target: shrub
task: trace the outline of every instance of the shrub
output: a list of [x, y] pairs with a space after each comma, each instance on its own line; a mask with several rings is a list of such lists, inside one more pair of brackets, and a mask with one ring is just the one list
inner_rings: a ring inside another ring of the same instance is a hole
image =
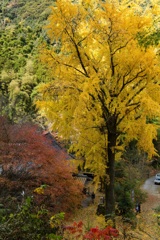
[[33, 203], [33, 199], [31, 197], [27, 197], [24, 202], [15, 213], [6, 214], [3, 218], [0, 224], [0, 240], [20, 240], [18, 239], [25, 240], [38, 240], [47, 239], [48, 235], [54, 232], [54, 229], [50, 227], [49, 218], [49, 214], [48, 212], [43, 206], [39, 207], [35, 207]]

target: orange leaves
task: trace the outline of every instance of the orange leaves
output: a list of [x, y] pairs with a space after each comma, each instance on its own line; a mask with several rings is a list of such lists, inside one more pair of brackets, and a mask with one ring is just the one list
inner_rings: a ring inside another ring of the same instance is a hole
[[72, 225], [66, 226], [64, 228], [66, 236], [67, 235], [69, 234], [70, 236], [70, 234], [76, 239], [78, 239], [83, 236], [83, 223], [81, 220], [80, 222], [76, 223], [78, 222], [74, 222]]
[[22, 188], [28, 193], [34, 193], [37, 203], [43, 203], [50, 208], [52, 212], [61, 210], [71, 212], [80, 204], [81, 196], [82, 186], [73, 179], [72, 175], [73, 167], [69, 166], [69, 161], [70, 157], [67, 153], [66, 150], [61, 147], [50, 133], [43, 135], [41, 130], [36, 125], [30, 124], [17, 125], [17, 124], [12, 125], [4, 121], [6, 125], [5, 129], [3, 128], [3, 124], [0, 125], [0, 133], [5, 130], [5, 135], [8, 137], [7, 142], [5, 138], [1, 138], [3, 148], [0, 148], [1, 162], [3, 169], [3, 177], [6, 182], [6, 189], [12, 185], [12, 189], [18, 188], [20, 192]]

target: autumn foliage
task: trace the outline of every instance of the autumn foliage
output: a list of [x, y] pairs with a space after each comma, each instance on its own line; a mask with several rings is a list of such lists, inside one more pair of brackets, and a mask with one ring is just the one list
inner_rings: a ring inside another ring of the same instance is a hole
[[80, 204], [81, 197], [81, 185], [73, 179], [72, 174], [73, 170], [69, 164], [68, 156], [67, 152], [56, 143], [54, 138], [43, 135], [41, 130], [35, 125], [29, 123], [21, 124], [12, 124], [2, 117], [0, 117], [0, 163], [3, 169], [0, 178], [1, 195], [0, 196], [4, 203], [7, 204], [7, 198], [10, 202], [17, 201], [22, 201], [22, 198], [27, 195], [34, 195], [37, 204], [43, 204], [49, 208], [51, 212], [56, 212], [60, 211], [71, 212]]
[[117, 229], [113, 228], [110, 226], [108, 226], [104, 229], [100, 229], [97, 227], [92, 228], [88, 231], [84, 231], [84, 226], [82, 221], [79, 222], [74, 222], [72, 225], [68, 226], [65, 227], [65, 234], [69, 233], [68, 234], [68, 236], [72, 236], [72, 237], [68, 239], [81, 239], [86, 240], [84, 239], [93, 240], [110, 240], [114, 238], [112, 237], [118, 237], [119, 235], [119, 233]]
[[46, 117], [52, 124], [53, 129], [57, 131], [62, 138], [69, 139], [72, 144], [70, 150], [76, 152], [78, 157], [85, 157], [85, 167], [95, 173], [97, 185], [102, 178], [105, 185], [105, 197], [106, 213], [114, 215], [115, 211], [114, 184], [115, 186], [115, 161], [121, 159], [123, 153], [128, 145], [132, 140], [136, 140], [137, 148], [146, 152], [149, 160], [156, 154], [153, 141], [157, 136], [157, 127], [152, 120], [160, 118], [160, 86], [159, 82], [160, 76], [159, 52], [158, 47], [144, 44], [145, 39], [159, 29], [159, 17], [160, 9], [158, 4], [154, 1], [147, 2], [135, 1], [96, 1], [98, 0], [74, 1], [58, 0], [53, 4], [46, 28], [51, 44], [44, 43], [41, 50], [40, 58], [42, 62], [48, 70], [48, 74], [52, 76], [53, 80], [39, 86], [40, 97], [37, 103], [40, 113]]

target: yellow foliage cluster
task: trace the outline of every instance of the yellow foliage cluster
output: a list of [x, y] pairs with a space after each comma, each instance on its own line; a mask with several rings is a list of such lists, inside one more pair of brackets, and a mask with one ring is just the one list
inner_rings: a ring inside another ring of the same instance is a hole
[[56, 214], [51, 217], [49, 222], [52, 229], [53, 228], [61, 227], [61, 226], [64, 219], [65, 213], [63, 212]]
[[39, 195], [43, 195], [44, 193], [44, 188], [45, 187], [41, 186], [39, 187], [35, 189], [34, 188], [34, 193], [37, 193]]

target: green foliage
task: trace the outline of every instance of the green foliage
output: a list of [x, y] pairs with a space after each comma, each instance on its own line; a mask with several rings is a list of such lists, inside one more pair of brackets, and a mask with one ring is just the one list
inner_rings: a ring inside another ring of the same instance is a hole
[[[14, 1], [4, 0], [0, 2], [0, 20], [1, 24], [0, 29], [0, 96], [0, 114], [7, 115], [13, 120], [18, 121], [23, 118], [22, 121], [34, 118], [36, 117], [36, 111], [33, 103], [33, 99], [37, 91], [33, 89], [39, 82], [46, 81], [46, 77], [42, 66], [39, 66], [36, 60], [36, 54], [39, 44], [45, 37], [45, 32], [42, 28], [42, 25], [44, 25], [50, 10], [49, 6], [54, 2], [50, 0], [46, 1], [41, 0], [37, 1], [26, 0]], [[32, 62], [32, 72], [28, 68], [28, 63]]]
[[138, 39], [140, 44], [146, 47], [148, 47], [152, 45], [158, 46], [158, 45], [160, 42], [160, 31], [158, 28], [156, 31], [146, 36], [145, 32], [144, 34], [140, 34], [138, 35]]
[[2, 240], [6, 239], [11, 240], [20, 240], [18, 239], [24, 240], [47, 239], [47, 237], [50, 233], [54, 232], [54, 228], [52, 230], [49, 224], [49, 217], [48, 212], [42, 205], [40, 208], [36, 208], [33, 204], [32, 198], [31, 197], [27, 197], [24, 201], [24, 203], [17, 210], [17, 212], [11, 213], [10, 214], [5, 216], [0, 224], [0, 233], [1, 231], [0, 239]]
[[57, 228], [61, 225], [63, 220], [64, 220], [65, 213], [63, 212], [61, 212], [55, 215], [50, 218], [50, 226], [53, 228]]
[[20, 68], [25, 66], [27, 59], [33, 52], [36, 46], [36, 42], [39, 37], [38, 29], [33, 29], [29, 26], [26, 26], [22, 23], [20, 23], [16, 25], [12, 25], [5, 29], [0, 30], [0, 59], [0, 69], [11, 69], [17, 72]]
[[31, 0], [21, 0], [17, 1], [3, 0], [0, 4], [0, 9], [2, 9], [2, 11], [0, 13], [0, 19], [2, 23], [1, 29], [2, 28], [3, 28], [8, 24], [12, 23], [16, 24], [21, 21], [23, 21], [28, 25], [32, 26], [33, 27], [37, 25], [42, 24], [46, 19], [49, 13], [49, 9], [47, 8], [54, 2], [51, 0], [44, 1], [42, 0], [35, 1]]
[[155, 212], [160, 214], [160, 205], [158, 206], [154, 209]]
[[[46, 76], [42, 66], [39, 66], [36, 59], [36, 54], [38, 46], [40, 39], [41, 32], [38, 27], [32, 28], [29, 26], [25, 26], [24, 23], [19, 23], [16, 25], [11, 25], [5, 28], [0, 30], [0, 88], [1, 110], [1, 114], [9, 116], [13, 121], [23, 118], [23, 122], [25, 117], [35, 118], [36, 112], [35, 107], [33, 103], [33, 96], [35, 96], [36, 92], [35, 88], [39, 82], [45, 81], [47, 77]], [[34, 94], [31, 93], [34, 92]]]
[[0, 204], [0, 221], [2, 221], [2, 220], [9, 210], [10, 209], [6, 209], [3, 204]]
[[0, 96], [3, 100], [1, 103], [1, 115], [6, 114], [13, 120], [17, 120], [23, 118], [28, 115], [33, 115], [36, 113], [35, 108], [33, 104], [33, 100], [31, 95], [33, 90], [36, 85], [36, 80], [32, 72], [30, 72], [30, 68], [33, 62], [28, 60], [22, 74], [21, 75], [13, 71], [2, 71], [0, 77], [0, 86], [1, 84]]
[[118, 195], [117, 199], [118, 205], [117, 203], [118, 207], [117, 205], [119, 211], [121, 212], [119, 213], [125, 217], [130, 218], [133, 216], [134, 203], [133, 203], [131, 198], [131, 194], [129, 190], [126, 190], [126, 186], [116, 186], [116, 194]]
[[122, 215], [123, 218], [126, 219], [134, 220], [135, 216], [135, 206], [137, 202], [141, 203], [145, 202], [146, 198], [146, 194], [139, 188], [141, 183], [141, 178], [140, 169], [137, 168], [132, 166], [132, 163], [127, 162], [122, 160], [121, 162], [116, 163], [116, 178], [115, 189], [117, 210], [117, 214]]

